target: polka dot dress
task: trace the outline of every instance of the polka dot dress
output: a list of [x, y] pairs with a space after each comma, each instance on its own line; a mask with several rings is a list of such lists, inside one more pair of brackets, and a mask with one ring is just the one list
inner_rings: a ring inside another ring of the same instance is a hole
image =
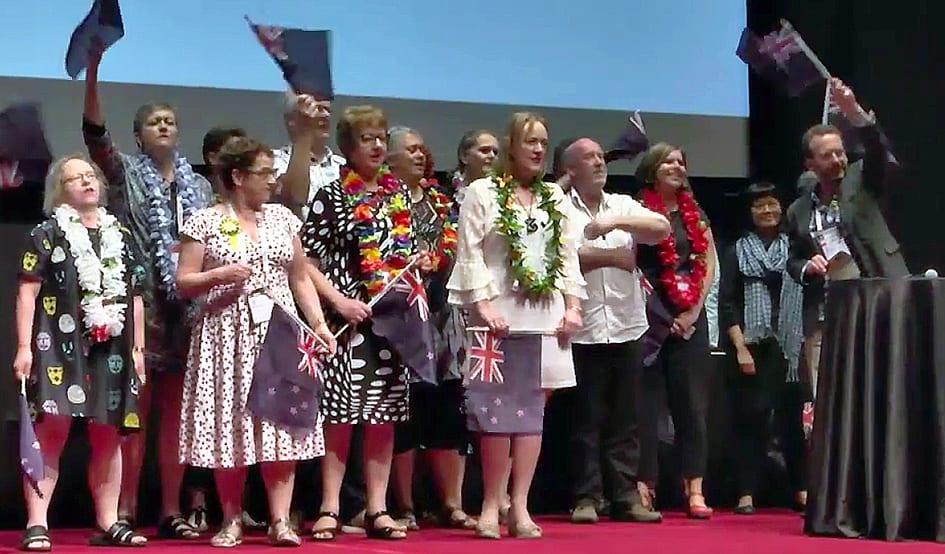
[[[256, 357], [266, 336], [268, 324], [254, 325], [251, 320], [248, 298], [244, 291], [266, 286], [280, 303], [290, 309], [295, 307], [287, 273], [293, 256], [292, 241], [302, 224], [284, 205], [265, 205], [259, 227], [259, 245], [240, 233], [241, 244], [235, 249], [220, 231], [223, 213], [212, 208], [198, 211], [186, 223], [181, 233], [204, 244], [203, 271], [241, 261], [253, 268], [253, 274], [243, 287], [216, 287], [207, 294], [199, 321], [193, 332], [184, 379], [180, 433], [180, 462], [198, 467], [217, 468], [243, 467], [260, 462], [307, 460], [324, 455], [324, 442], [320, 424], [303, 436], [294, 434], [268, 421], [255, 418], [247, 406]], [[263, 252], [268, 262], [263, 264]]]
[[[325, 422], [343, 424], [378, 424], [400, 422], [409, 420], [407, 370], [401, 363], [396, 353], [386, 340], [373, 334], [369, 320], [339, 337], [339, 354], [332, 359], [325, 373], [325, 386], [321, 405]], [[319, 190], [311, 206], [309, 217], [302, 229], [301, 236], [303, 247], [309, 256], [319, 261], [319, 267], [336, 289], [347, 297], [368, 300], [360, 279], [359, 270], [360, 255], [354, 222], [339, 181]], [[390, 236], [391, 223], [382, 207], [375, 223], [382, 236], [381, 243], [382, 256], [387, 257], [392, 247]], [[335, 313], [332, 317], [334, 323], [344, 323]]]

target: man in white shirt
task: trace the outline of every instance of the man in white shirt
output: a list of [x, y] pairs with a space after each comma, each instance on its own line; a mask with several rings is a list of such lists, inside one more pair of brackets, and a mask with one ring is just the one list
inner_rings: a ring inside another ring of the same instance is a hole
[[[574, 206], [568, 216], [574, 218], [586, 232], [578, 252], [588, 297], [582, 304], [584, 327], [571, 343], [577, 380], [576, 404], [571, 439], [575, 504], [571, 520], [576, 523], [592, 523], [598, 520], [598, 511], [605, 497], [609, 497], [611, 519], [623, 521], [660, 522], [662, 515], [643, 506], [637, 489], [636, 478], [639, 458], [638, 411], [642, 362], [639, 340], [648, 328], [640, 273], [635, 266], [634, 243], [656, 244], [668, 235], [671, 229], [667, 218], [645, 208], [628, 195], [604, 193], [607, 171], [602, 148], [592, 140], [585, 138], [573, 142], [564, 152], [563, 161], [571, 187], [568, 194]], [[602, 483], [607, 483], [610, 490], [605, 491]]]
[[309, 95], [297, 95], [288, 91], [284, 116], [287, 132], [292, 145], [273, 151], [274, 165], [279, 182], [278, 199], [305, 222], [309, 214], [309, 209], [318, 190], [340, 178], [340, 167], [346, 163], [344, 157], [336, 154], [329, 148], [331, 102], [317, 100]]

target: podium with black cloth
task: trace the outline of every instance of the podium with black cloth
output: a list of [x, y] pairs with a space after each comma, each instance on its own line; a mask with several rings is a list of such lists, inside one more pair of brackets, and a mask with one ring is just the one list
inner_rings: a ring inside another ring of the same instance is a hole
[[857, 279], [833, 282], [829, 284], [814, 424], [810, 482], [805, 527], [807, 534], [875, 538], [888, 540], [917, 539], [945, 541], [945, 279], [912, 277], [900, 279]]

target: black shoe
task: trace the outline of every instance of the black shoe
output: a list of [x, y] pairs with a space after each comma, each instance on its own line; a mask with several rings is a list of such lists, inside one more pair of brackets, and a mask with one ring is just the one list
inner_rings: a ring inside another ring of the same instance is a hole
[[734, 509], [734, 513], [737, 515], [751, 515], [755, 513], [755, 509], [752, 503], [747, 505], [736, 506]]

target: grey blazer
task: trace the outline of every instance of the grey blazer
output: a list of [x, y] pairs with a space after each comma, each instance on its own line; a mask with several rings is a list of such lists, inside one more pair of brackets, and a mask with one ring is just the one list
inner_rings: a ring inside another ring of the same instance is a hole
[[[840, 185], [839, 195], [841, 230], [863, 277], [900, 278], [908, 276], [909, 271], [901, 252], [900, 245], [888, 228], [881, 205], [889, 160], [877, 126], [873, 124], [859, 129], [865, 152], [862, 159], [850, 165]], [[817, 321], [817, 307], [823, 300], [823, 279], [804, 276], [803, 269], [808, 260], [821, 250], [810, 234], [810, 223], [814, 205], [810, 187], [798, 184], [802, 195], [790, 205], [787, 212], [787, 223], [790, 242], [790, 257], [787, 269], [794, 279], [805, 285], [804, 312], [805, 329]], [[807, 180], [802, 174], [801, 181]]]

